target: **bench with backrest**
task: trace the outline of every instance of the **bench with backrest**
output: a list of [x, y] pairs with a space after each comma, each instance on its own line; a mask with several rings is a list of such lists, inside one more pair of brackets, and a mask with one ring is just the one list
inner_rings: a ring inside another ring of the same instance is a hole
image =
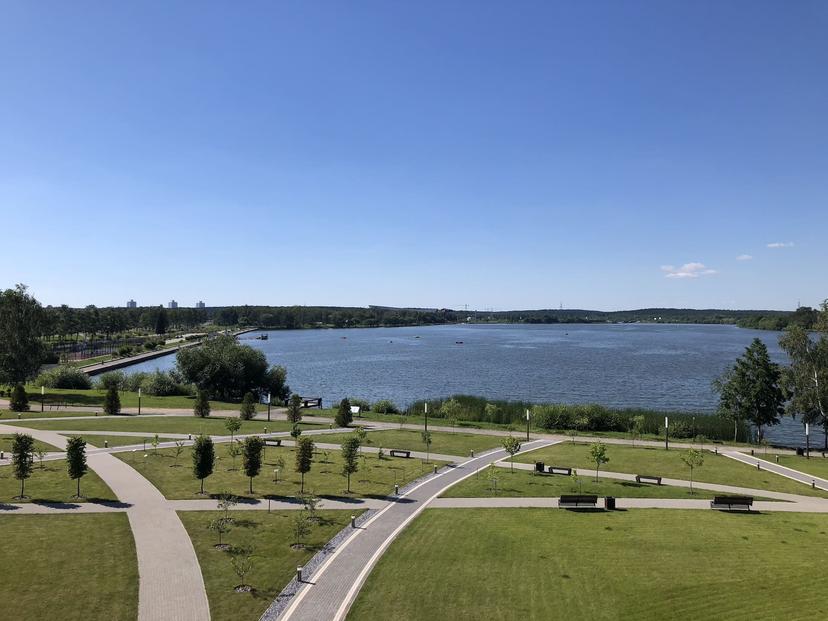
[[390, 457], [397, 457], [410, 458], [411, 451], [405, 450], [391, 449], [389, 453]]
[[736, 507], [749, 510], [755, 500], [752, 496], [736, 496], [729, 495], [725, 496], [715, 496], [711, 503], [711, 509], [723, 509], [726, 507], [729, 511]]
[[266, 446], [270, 446], [281, 447], [282, 442], [282, 438], [264, 438], [264, 445]]
[[647, 475], [637, 474], [635, 478], [637, 483], [649, 483], [659, 485], [661, 485], [662, 480], [662, 476]]
[[571, 476], [572, 472], [572, 468], [568, 467], [556, 466], [547, 466], [547, 473], [557, 475], [564, 475]]
[[595, 507], [597, 503], [597, 495], [561, 495], [559, 502], [559, 507], [565, 508], [576, 507]]

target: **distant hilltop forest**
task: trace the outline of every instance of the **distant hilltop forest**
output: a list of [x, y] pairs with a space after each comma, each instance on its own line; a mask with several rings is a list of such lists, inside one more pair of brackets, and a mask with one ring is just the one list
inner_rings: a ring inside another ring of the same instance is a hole
[[601, 311], [574, 309], [522, 310], [489, 312], [466, 310], [415, 308], [399, 308], [378, 306], [360, 307], [288, 306], [240, 306], [168, 309], [161, 307], [116, 308], [88, 306], [84, 308], [72, 308], [65, 306], [45, 308], [44, 326], [46, 335], [65, 335], [80, 332], [109, 334], [142, 328], [152, 330], [159, 326], [174, 329], [193, 329], [207, 322], [226, 327], [251, 326], [274, 329], [380, 327], [475, 323], [567, 324], [602, 323], [642, 323], [727, 324], [756, 329], [781, 330], [792, 324], [812, 328], [818, 311], [808, 307], [802, 307], [795, 311], [649, 308], [623, 311]]

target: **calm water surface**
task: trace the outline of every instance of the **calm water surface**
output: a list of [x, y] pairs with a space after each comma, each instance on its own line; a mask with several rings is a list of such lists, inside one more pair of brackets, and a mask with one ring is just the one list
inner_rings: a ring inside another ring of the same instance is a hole
[[[442, 397], [459, 392], [503, 399], [521, 399], [538, 402], [595, 403], [618, 407], [633, 407], [713, 413], [717, 400], [710, 382], [730, 366], [756, 336], [763, 340], [775, 361], [786, 362], [778, 343], [779, 333], [715, 325], [597, 324], [591, 325], [464, 325], [394, 328], [270, 331], [266, 341], [254, 339], [261, 332], [242, 335], [242, 341], [262, 350], [270, 362], [288, 368], [288, 382], [294, 391], [310, 396], [322, 396], [327, 404], [349, 395], [373, 400], [388, 398], [402, 405], [422, 397]], [[802, 440], [802, 424], [788, 420], [768, 434], [773, 442], [798, 443]], [[176, 357], [167, 356], [128, 368], [130, 372], [173, 368]], [[822, 438], [811, 437], [821, 444]]]

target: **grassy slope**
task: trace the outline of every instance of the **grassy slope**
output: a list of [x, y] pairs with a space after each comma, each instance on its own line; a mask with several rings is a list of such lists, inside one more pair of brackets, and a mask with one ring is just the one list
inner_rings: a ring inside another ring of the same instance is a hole
[[[25, 481], [25, 495], [32, 497], [25, 502], [79, 502], [71, 497], [76, 491], [76, 482], [68, 477], [67, 469], [65, 460], [43, 461], [43, 467], [36, 461], [31, 477]], [[102, 480], [90, 469], [81, 481], [81, 493], [89, 500], [117, 500], [114, 494]], [[22, 502], [12, 498], [20, 493], [20, 482], [15, 478], [11, 465], [0, 466], [0, 502]]]
[[[608, 513], [578, 513], [532, 509], [429, 510], [425, 511], [391, 546], [369, 577], [348, 618], [352, 621], [390, 619], [401, 621], [444, 619], [461, 620], [496, 619], [552, 620], [557, 619], [769, 619], [826, 618], [828, 605], [813, 580], [813, 565], [803, 561], [828, 540], [828, 516], [813, 514], [772, 514], [740, 515], [698, 511], [648, 510]], [[757, 581], [752, 567], [774, 567], [773, 577]]]
[[[478, 452], [502, 446], [502, 438], [476, 434], [431, 432], [432, 439], [431, 452], [448, 455], [467, 456], [470, 450]], [[397, 449], [417, 451], [425, 451], [420, 431], [404, 430], [389, 430], [385, 431], [374, 431], [367, 434], [368, 446], [383, 447], [387, 452], [391, 449]], [[318, 436], [318, 442], [335, 443], [340, 444], [351, 434], [326, 434]]]
[[126, 514], [98, 514], [94, 515], [0, 515], [0, 530], [5, 541], [0, 548], [0, 565], [3, 569], [3, 578], [0, 582], [1, 617], [5, 619], [61, 619], [69, 621], [117, 619], [126, 621], [137, 618], [138, 590], [138, 571], [134, 545]]
[[[185, 447], [178, 461], [179, 467], [173, 467], [175, 449], [158, 449], [157, 454], [151, 448], [134, 456], [131, 452], [114, 454], [128, 464], [133, 465], [169, 499], [199, 499], [199, 481], [192, 476], [191, 448]], [[391, 458], [380, 460], [375, 456], [366, 456], [359, 464], [359, 471], [351, 476], [351, 497], [384, 496], [392, 492], [395, 481], [403, 484], [430, 471], [432, 467], [414, 459]], [[269, 447], [266, 452], [260, 476], [254, 479], [254, 497], [295, 497], [300, 492], [300, 475], [294, 471], [295, 455], [294, 449]], [[318, 451], [310, 472], [305, 475], [305, 492], [311, 491], [320, 496], [345, 496], [346, 480], [341, 474], [342, 464], [340, 451], [330, 450], [328, 463], [321, 463], [325, 456]], [[217, 460], [214, 473], [205, 480], [205, 492], [216, 494], [225, 490], [240, 497], [252, 497], [248, 492], [248, 480], [241, 468], [242, 458], [236, 458], [236, 470], [231, 469], [233, 462], [228, 453], [228, 443], [216, 444]], [[284, 460], [284, 466], [280, 467], [278, 484], [273, 482], [273, 470], [278, 467], [277, 458]]]
[[235, 526], [224, 538], [225, 542], [237, 546], [250, 545], [254, 546], [253, 569], [245, 580], [256, 589], [249, 593], [235, 593], [234, 588], [240, 580], [232, 570], [229, 553], [215, 549], [216, 535], [207, 528], [211, 520], [223, 514], [217, 512], [179, 512], [180, 516], [191, 538], [200, 562], [210, 604], [212, 621], [256, 620], [295, 574], [296, 567], [305, 563], [334, 535], [350, 522], [351, 511], [319, 511], [320, 523], [313, 526], [304, 550], [292, 550], [292, 522], [295, 512], [276, 512], [272, 513], [247, 511], [234, 513]]
[[[63, 403], [67, 405], [77, 405], [102, 406], [106, 391], [95, 389], [84, 390], [80, 389], [65, 389], [47, 388], [45, 393], [47, 408], [49, 403]], [[185, 408], [192, 409], [195, 399], [190, 396], [155, 396], [143, 394], [141, 400], [142, 408]], [[138, 407], [138, 392], [133, 392], [124, 391], [119, 393], [122, 407]], [[32, 385], [27, 385], [26, 390], [29, 397], [31, 409], [39, 409], [40, 388]], [[211, 401], [211, 408], [218, 409], [239, 410], [239, 404], [217, 401]], [[257, 406], [260, 411], [262, 406]]]
[[[694, 469], [694, 480], [698, 481], [805, 495], [824, 496], [828, 494], [766, 471], [761, 471], [732, 459], [706, 451], [703, 466]], [[657, 475], [670, 478], [689, 479], [689, 470], [680, 457], [684, 451], [677, 449], [666, 450], [659, 448], [653, 448], [607, 445], [608, 463], [601, 466], [601, 470], [638, 474]], [[589, 445], [566, 442], [516, 456], [514, 460], [526, 463], [543, 461], [548, 465], [556, 465], [590, 469], [596, 467], [589, 457]]]
[[513, 472], [498, 467], [495, 471], [497, 480], [497, 492], [495, 492], [487, 470], [481, 471], [478, 476], [473, 476], [447, 490], [443, 497], [469, 498], [476, 497], [557, 497], [563, 494], [590, 494], [623, 498], [678, 498], [697, 499], [712, 498], [716, 493], [696, 489], [692, 495], [687, 488], [652, 485], [601, 478], [596, 484], [594, 476], [574, 478], [565, 476], [553, 476], [535, 475], [531, 472], [517, 470]]
[[40, 411], [39, 405], [33, 404], [31, 410], [26, 412], [14, 412], [7, 410], [0, 410], [0, 423], [7, 423], [15, 419], [50, 418], [78, 417], [93, 416], [94, 412], [86, 412], [67, 410], [61, 410], [57, 409], [51, 410], [47, 408], [44, 412]]
[[[225, 417], [215, 417], [203, 418], [183, 416], [100, 416], [96, 419], [19, 422], [15, 421], [8, 423], [35, 429], [99, 431], [130, 431], [146, 433], [181, 433], [194, 434], [205, 433], [211, 435], [230, 435], [224, 425]], [[238, 433], [262, 433], [265, 427], [271, 432], [292, 430], [292, 424], [285, 421], [274, 421], [270, 422], [257, 420], [255, 421], [242, 421], [242, 427]], [[302, 429], [325, 429], [325, 425], [316, 425], [308, 423], [300, 423]]]

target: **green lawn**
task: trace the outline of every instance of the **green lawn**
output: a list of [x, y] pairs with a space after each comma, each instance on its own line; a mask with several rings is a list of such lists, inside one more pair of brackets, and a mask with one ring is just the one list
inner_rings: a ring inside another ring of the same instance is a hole
[[[13, 440], [13, 435], [9, 434], [0, 434], [0, 451], [4, 451], [8, 455], [11, 451]], [[63, 449], [42, 441], [34, 439], [35, 450], [41, 448], [47, 452], [62, 451]], [[26, 433], [26, 430], [21, 430], [21, 433]]]
[[0, 548], [0, 565], [3, 569], [3, 578], [0, 582], [0, 617], [11, 620], [60, 619], [68, 621], [107, 620], [133, 620], [137, 618], [138, 594], [138, 575], [135, 548], [126, 514], [109, 514], [75, 515], [0, 515], [0, 527], [5, 541]]
[[259, 511], [234, 512], [234, 527], [222, 540], [234, 546], [252, 546], [254, 550], [252, 571], [244, 580], [256, 589], [248, 593], [236, 593], [233, 588], [241, 582], [231, 567], [231, 552], [216, 549], [217, 536], [207, 528], [211, 520], [222, 515], [218, 512], [178, 512], [192, 540], [201, 566], [209, 601], [212, 621], [256, 620], [295, 574], [297, 566], [303, 565], [332, 537], [350, 522], [351, 511], [318, 511], [320, 522], [314, 525], [303, 549], [295, 550], [291, 547], [293, 540], [292, 521], [297, 512], [291, 511], [270, 513]]
[[47, 409], [43, 412], [41, 412], [38, 404], [32, 404], [32, 410], [25, 412], [13, 412], [9, 410], [0, 410], [0, 423], [4, 423], [11, 422], [12, 419], [53, 418], [80, 417], [94, 416], [94, 412], [84, 412], [58, 409], [52, 410]]
[[485, 497], [557, 497], [563, 494], [593, 494], [600, 497], [611, 496], [622, 498], [673, 498], [702, 499], [713, 498], [715, 492], [696, 489], [690, 494], [689, 489], [664, 485], [639, 484], [633, 481], [622, 481], [600, 477], [596, 484], [594, 476], [567, 477], [567, 476], [536, 475], [529, 471], [519, 470], [512, 471], [499, 467], [495, 469], [496, 485], [490, 480], [488, 470], [484, 470], [447, 490], [442, 496], [460, 498]]
[[[67, 405], [90, 406], [102, 406], [106, 391], [95, 389], [67, 389], [47, 388], [45, 395], [47, 407], [49, 403], [62, 403]], [[142, 408], [183, 408], [192, 409], [195, 398], [190, 396], [154, 396], [143, 394], [141, 400]], [[132, 392], [124, 391], [119, 393], [122, 407], [138, 407], [138, 392]], [[32, 409], [39, 409], [39, 402], [41, 398], [41, 388], [27, 384], [26, 389]], [[240, 404], [217, 401], [211, 401], [211, 408], [218, 409], [238, 410]], [[262, 411], [262, 406], [257, 406], [259, 411]]]
[[822, 478], [828, 479], [828, 458], [823, 458], [820, 452], [812, 451], [810, 460], [803, 456], [787, 455], [780, 455], [777, 463], [776, 454], [772, 452], [765, 454], [757, 451], [755, 457], [774, 463]]
[[[742, 487], [813, 496], [824, 496], [828, 494], [767, 471], [760, 471], [755, 468], [709, 451], [705, 451], [704, 464], [694, 470], [694, 481], [724, 484]], [[637, 474], [656, 475], [670, 478], [689, 479], [689, 470], [680, 458], [684, 450], [624, 446], [607, 444], [607, 455], [611, 461], [601, 466], [601, 470]], [[542, 461], [549, 465], [594, 469], [595, 465], [589, 455], [589, 444], [564, 442], [548, 447], [517, 455], [515, 461], [526, 463]]]
[[[36, 460], [31, 477], [25, 481], [25, 494], [31, 498], [22, 501], [12, 498], [20, 493], [20, 482], [15, 478], [11, 465], [0, 466], [0, 503], [5, 502], [13, 503], [22, 502], [80, 502], [72, 497], [76, 490], [76, 482], [68, 477], [65, 459], [55, 460], [45, 461], [41, 464]], [[80, 500], [117, 500], [114, 494], [104, 482], [90, 469], [81, 481], [81, 492], [86, 498]]]
[[[643, 510], [603, 513], [581, 513], [535, 509], [428, 509], [395, 540], [369, 576], [348, 617], [350, 621], [385, 619], [408, 621], [502, 619], [548, 620], [563, 619], [815, 619], [828, 617], [828, 603], [814, 581], [814, 564], [806, 561], [828, 540], [828, 515], [776, 513], [745, 515], [709, 511]], [[757, 582], [754, 567], [774, 567], [773, 577]]]
[[[205, 479], [205, 493], [216, 494], [226, 491], [241, 497], [273, 498], [296, 497], [300, 492], [300, 475], [294, 471], [295, 455], [293, 448], [266, 448], [261, 475], [254, 480], [254, 495], [248, 493], [248, 480], [241, 468], [241, 457], [237, 458], [234, 470], [232, 458], [228, 452], [229, 443], [215, 444], [217, 460], [213, 475]], [[115, 456], [132, 465], [169, 499], [199, 499], [200, 482], [192, 476], [192, 449], [185, 446], [175, 467], [175, 449], [159, 449], [157, 453], [148, 447], [147, 451], [115, 453]], [[359, 461], [359, 471], [351, 476], [351, 497], [384, 496], [393, 492], [394, 483], [404, 484], [432, 470], [432, 466], [415, 459], [391, 458], [379, 460], [376, 455], [367, 456]], [[311, 491], [319, 496], [336, 497], [346, 496], [346, 478], [341, 475], [342, 465], [340, 450], [329, 450], [327, 463], [321, 449], [316, 455], [310, 472], [305, 475], [305, 492]], [[272, 471], [279, 467], [279, 482], [274, 484]], [[283, 465], [279, 465], [279, 459], [283, 460]]]
[[[477, 453], [490, 449], [502, 446], [502, 438], [478, 434], [431, 432], [432, 441], [431, 452], [448, 455], [463, 456], [468, 456], [471, 449]], [[366, 446], [381, 447], [387, 450], [396, 449], [418, 451], [425, 451], [420, 431], [403, 430], [368, 431]], [[317, 436], [319, 442], [341, 444], [350, 434], [339, 434], [328, 434]]]
[[[152, 433], [145, 436], [122, 436], [101, 434], [83, 433], [82, 436], [88, 443], [100, 448], [104, 448], [104, 442], [108, 441], [108, 448], [132, 445], [139, 445], [139, 449], [145, 440], [147, 449], [151, 449]], [[159, 442], [170, 442], [175, 440], [168, 438], [160, 437]]]
[[[100, 416], [92, 419], [19, 422], [15, 421], [7, 423], [17, 426], [22, 426], [34, 429], [96, 431], [128, 431], [146, 433], [169, 433], [221, 435], [229, 435], [224, 423], [227, 419], [223, 417], [215, 417], [203, 418], [183, 416]], [[293, 425], [285, 421], [274, 421], [270, 422], [257, 420], [255, 421], [242, 421], [241, 433], [263, 433], [265, 426], [270, 432], [289, 431]], [[323, 429], [327, 426], [301, 422], [302, 429]]]

